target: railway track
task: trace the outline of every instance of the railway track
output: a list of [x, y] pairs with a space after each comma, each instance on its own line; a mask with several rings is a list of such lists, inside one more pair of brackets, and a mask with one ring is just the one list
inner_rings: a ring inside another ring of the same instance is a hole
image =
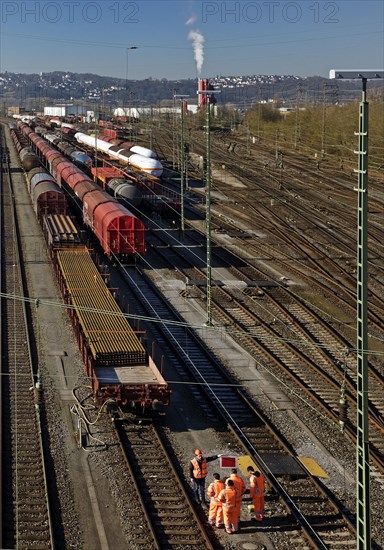
[[[281, 287], [276, 289], [265, 289], [262, 303], [256, 292], [253, 298], [239, 289], [213, 286], [212, 293], [212, 317], [219, 326], [224, 326], [234, 339], [255, 358], [262, 356], [270, 368], [277, 367], [306, 393], [307, 397], [313, 401], [338, 425], [341, 418], [339, 414], [340, 400], [342, 387], [350, 409], [348, 416], [345, 408], [344, 429], [354, 443], [356, 439], [355, 419], [357, 415], [356, 388], [356, 374], [346, 369], [330, 353], [343, 349], [340, 341], [334, 331], [326, 327], [320, 318], [302, 306], [299, 301]], [[204, 258], [200, 258], [196, 250], [192, 257], [186, 239], [183, 247], [173, 247], [171, 256], [169, 250], [163, 246], [171, 243], [165, 232], [155, 232], [150, 238], [153, 248], [171, 268], [178, 271], [180, 280], [190, 279], [192, 286], [194, 281], [204, 280], [205, 270], [194, 266], [204, 264]], [[384, 473], [384, 398], [382, 392], [383, 377], [375, 370], [371, 368], [369, 403], [370, 425], [371, 460]], [[237, 279], [236, 284], [243, 283], [243, 289], [247, 287], [247, 278], [241, 275], [241, 268], [237, 268], [241, 278]], [[206, 300], [206, 289], [205, 285], [194, 288]], [[213, 263], [224, 267], [222, 256], [213, 258]], [[229, 259], [227, 267], [227, 278], [231, 271], [234, 261]], [[318, 330], [314, 333], [305, 327], [317, 327], [322, 326], [322, 333]], [[268, 295], [275, 292], [275, 300]], [[156, 241], [161, 243], [161, 247], [156, 247]], [[252, 292], [252, 287], [247, 289]]]
[[[234, 232], [243, 226], [267, 233], [267, 238], [247, 243], [255, 249], [255, 258], [263, 251], [273, 261], [279, 261], [284, 268], [303, 279], [311, 278], [312, 283], [322, 287], [326, 282], [331, 287], [337, 287], [338, 301], [343, 297], [350, 310], [355, 307], [355, 294], [356, 282], [353, 267], [355, 263], [355, 217], [350, 213], [354, 206], [351, 180], [343, 181], [331, 174], [321, 172], [321, 177], [327, 181], [328, 188], [319, 193], [319, 182], [312, 183], [314, 176], [309, 165], [303, 163], [303, 174], [292, 169], [279, 173], [285, 177], [280, 181], [275, 171], [264, 169], [258, 160], [249, 159], [234, 152], [230, 157], [234, 163], [233, 171], [237, 181], [242, 182], [249, 191], [249, 200], [244, 201], [244, 190], [226, 185], [218, 179], [214, 180], [213, 191], [228, 195], [228, 201], [216, 199], [212, 207], [212, 229]], [[383, 270], [379, 260], [382, 254], [383, 230], [373, 223], [370, 230], [370, 319], [373, 324], [382, 328], [384, 305], [380, 295], [382, 284]], [[215, 139], [212, 154], [213, 161], [219, 166], [222, 161], [228, 164], [228, 151]], [[382, 201], [372, 198], [370, 210], [374, 212], [382, 210]], [[203, 145], [195, 144], [195, 150], [201, 154], [205, 154]], [[339, 197], [340, 192], [345, 194], [348, 189], [349, 193], [348, 201]], [[309, 184], [305, 178], [308, 172]], [[331, 197], [324, 201], [329, 193]], [[239, 239], [239, 247], [243, 246]], [[273, 243], [269, 235], [273, 236]]]
[[[150, 329], [156, 332], [156, 339], [166, 351], [168, 360], [175, 364], [183, 380], [194, 381], [199, 387], [191, 386], [191, 392], [201, 400], [202, 391], [210, 404], [205, 409], [206, 414], [216, 418], [220, 415], [246, 454], [250, 455], [267, 474], [275, 493], [269, 500], [267, 505], [270, 517], [268, 525], [272, 528], [279, 526], [289, 544], [293, 544], [289, 532], [299, 525], [302, 534], [315, 548], [340, 548], [340, 539], [350, 548], [354, 547], [355, 538], [353, 520], [318, 480], [314, 478], [299, 465], [285, 441], [277, 435], [272, 425], [256, 408], [244, 391], [228, 373], [220, 362], [199, 338], [195, 332], [185, 327], [172, 307], [166, 305], [160, 294], [147, 279], [136, 270], [127, 267], [122, 275], [142, 303], [137, 303], [137, 313], [153, 317], [159, 321]], [[288, 460], [290, 475], [276, 475], [272, 463], [276, 460]]]
[[1, 503], [2, 507], [1, 544], [2, 548], [49, 550], [54, 548], [48, 488], [46, 479], [44, 455], [40, 424], [41, 420], [39, 410], [41, 399], [38, 383], [38, 373], [34, 372], [31, 349], [31, 343], [27, 313], [24, 302], [17, 297], [25, 296], [15, 202], [8, 152], [2, 132], [0, 136], [1, 158], [1, 243], [2, 247], [1, 282], [3, 296], [1, 304], [1, 335], [2, 357], [1, 397], [2, 439], [2, 466]]
[[[148, 529], [152, 536], [154, 549], [202, 549], [213, 550], [214, 546], [210, 542], [206, 527], [199, 518], [175, 469], [156, 424], [140, 424], [136, 422], [116, 419], [115, 428], [118, 435], [121, 448], [147, 521]], [[143, 541], [147, 550], [147, 543]]]

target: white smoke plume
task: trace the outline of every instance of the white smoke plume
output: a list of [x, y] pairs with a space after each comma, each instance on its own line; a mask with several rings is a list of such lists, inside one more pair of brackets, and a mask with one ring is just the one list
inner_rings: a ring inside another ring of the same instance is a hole
[[185, 25], [191, 25], [196, 22], [197, 18], [194, 14], [193, 16], [192, 16], [186, 21]]
[[203, 35], [197, 30], [191, 30], [188, 35], [188, 40], [191, 40], [194, 52], [195, 61], [196, 61], [197, 72], [200, 76], [204, 58], [204, 45], [205, 39]]

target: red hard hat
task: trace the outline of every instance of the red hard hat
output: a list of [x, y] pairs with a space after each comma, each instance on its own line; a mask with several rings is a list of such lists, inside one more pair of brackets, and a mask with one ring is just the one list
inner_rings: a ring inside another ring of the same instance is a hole
[[196, 449], [194, 452], [195, 455], [198, 456], [202, 456], [202, 451], [200, 449]]

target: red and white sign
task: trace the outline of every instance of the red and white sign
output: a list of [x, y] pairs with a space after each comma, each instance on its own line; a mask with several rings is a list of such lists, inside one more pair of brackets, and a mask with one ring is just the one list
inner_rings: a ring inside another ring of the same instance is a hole
[[223, 468], [237, 468], [237, 457], [233, 456], [226, 456], [222, 455], [220, 458], [220, 467]]

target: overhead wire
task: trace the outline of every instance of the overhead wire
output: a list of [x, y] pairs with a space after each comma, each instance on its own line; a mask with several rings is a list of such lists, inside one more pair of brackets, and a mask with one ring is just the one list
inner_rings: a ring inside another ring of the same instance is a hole
[[[121, 314], [130, 319], [148, 322], [162, 323], [192, 329], [202, 328], [203, 325], [192, 325], [189, 323], [178, 321], [163, 320], [156, 313], [156, 317], [146, 316], [142, 316], [131, 314], [122, 313]], [[320, 343], [309, 342], [305, 340], [295, 340], [276, 335], [272, 338], [265, 337], [265, 341], [276, 341], [276, 340], [297, 345], [299, 344], [308, 347], [313, 347], [329, 349], [331, 348]], [[98, 313], [106, 315], [121, 315], [117, 313], [86, 308], [76, 307], [80, 311], [85, 311]], [[132, 284], [134, 283], [118, 256], [113, 253], [114, 261], [120, 265], [120, 267], [131, 280]], [[235, 335], [237, 334], [237, 330], [230, 327], [224, 327], [224, 331], [229, 334]], [[139, 254], [139, 258], [150, 267], [151, 267], [147, 259], [143, 256]], [[56, 304], [57, 307], [64, 307], [65, 310], [75, 306], [62, 305]], [[137, 287], [137, 291], [140, 292], [142, 299], [148, 301], [141, 290]], [[250, 329], [248, 333], [250, 337], [258, 337]], [[377, 352], [369, 350], [365, 350], [365, 353], [377, 355]], [[220, 327], [212, 327], [212, 330], [216, 330], [223, 331], [223, 327], [219, 326]], [[43, 300], [41, 300], [42, 305], [52, 305], [52, 302], [47, 303]], [[190, 253], [200, 260], [202, 259], [193, 251]], [[182, 244], [175, 236], [171, 235], [171, 236], [177, 243]], [[160, 275], [165, 282], [166, 276]], [[193, 304], [197, 311], [200, 311], [197, 306]], [[334, 351], [341, 351], [338, 346]], [[155, 222], [154, 222], [157, 227], [162, 228]], [[355, 351], [353, 347], [350, 347], [351, 351]], [[30, 298], [31, 302], [36, 300], [32, 298]], [[344, 346], [340, 349], [344, 350]], [[81, 210], [80, 206], [77, 207]]]

